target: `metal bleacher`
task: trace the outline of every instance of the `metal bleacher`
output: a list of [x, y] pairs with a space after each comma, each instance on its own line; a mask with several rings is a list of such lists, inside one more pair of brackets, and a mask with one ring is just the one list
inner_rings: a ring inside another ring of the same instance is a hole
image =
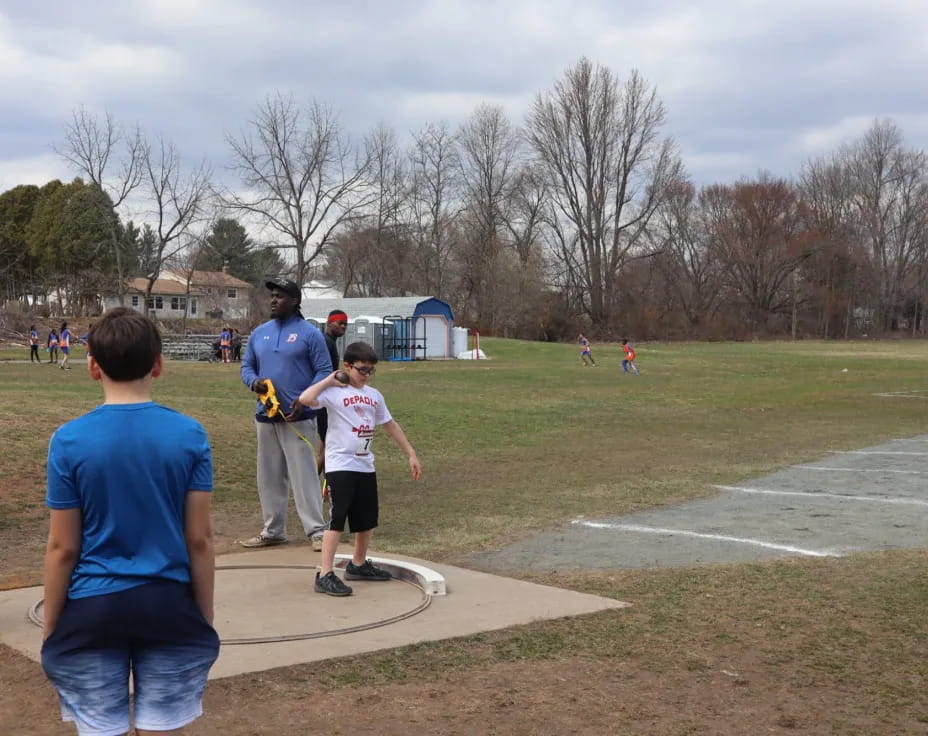
[[[166, 359], [175, 360], [216, 362], [219, 358], [216, 353], [218, 349], [218, 336], [214, 334], [190, 334], [186, 335], [162, 335], [162, 353]], [[248, 336], [242, 335], [242, 351], [243, 355], [247, 344]]]

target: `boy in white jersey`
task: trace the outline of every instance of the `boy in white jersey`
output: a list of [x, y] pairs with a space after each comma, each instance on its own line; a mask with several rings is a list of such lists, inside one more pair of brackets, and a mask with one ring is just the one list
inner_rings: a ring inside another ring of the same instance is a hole
[[372, 534], [378, 523], [378, 507], [377, 484], [372, 447], [376, 425], [382, 425], [384, 430], [407, 455], [413, 480], [421, 478], [422, 469], [416, 454], [400, 426], [392, 417], [380, 392], [366, 385], [379, 359], [372, 347], [365, 342], [355, 342], [346, 347], [343, 358], [346, 371], [338, 370], [305, 390], [298, 399], [299, 403], [312, 408], [327, 408], [328, 426], [325, 453], [326, 478], [332, 501], [331, 519], [328, 530], [324, 531], [320, 573], [316, 574], [314, 591], [336, 596], [349, 596], [353, 590], [334, 574], [334, 557], [346, 520], [355, 536], [353, 558], [346, 568], [344, 577], [349, 580], [383, 581], [392, 578], [389, 572], [377, 567], [366, 557]]

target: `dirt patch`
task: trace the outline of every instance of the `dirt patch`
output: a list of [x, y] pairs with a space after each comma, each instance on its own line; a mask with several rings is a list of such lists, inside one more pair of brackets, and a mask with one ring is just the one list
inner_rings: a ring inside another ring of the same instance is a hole
[[[322, 722], [331, 734], [372, 734], [404, 736], [410, 733], [451, 736], [477, 734], [635, 734], [661, 736], [691, 734], [858, 734], [865, 733], [924, 734], [928, 727], [895, 715], [877, 717], [868, 712], [868, 703], [834, 688], [810, 685], [797, 690], [773, 676], [765, 664], [753, 661], [747, 652], [735, 669], [653, 672], [634, 661], [569, 658], [555, 661], [506, 663], [451, 673], [428, 682], [320, 689], [312, 668], [290, 667], [248, 677], [237, 677], [210, 683], [204, 703], [206, 715], [186, 731], [192, 736], [257, 736], [297, 733]], [[0, 719], [21, 736], [73, 735], [73, 727], [59, 722], [56, 697], [37, 664], [0, 645], [0, 669], [5, 672]]]
[[[406, 648], [228, 678], [210, 683], [205, 700], [206, 715], [186, 731], [193, 736], [289, 734], [320, 727], [334, 734], [638, 734], [646, 736], [796, 734], [928, 734], [928, 710], [923, 696], [927, 675], [923, 611], [928, 603], [924, 553], [904, 551], [836, 559], [760, 560], [732, 566], [633, 571], [616, 569], [599, 573], [536, 574], [540, 582], [631, 600], [634, 608], [622, 613], [562, 620], [419, 648]], [[75, 733], [72, 726], [60, 723], [54, 692], [37, 664], [0, 645], [0, 723], [4, 732], [39, 736]], [[38, 580], [46, 527], [17, 502], [17, 518], [0, 526], [0, 568], [11, 583]], [[216, 519], [218, 552], [236, 550], [235, 538], [256, 532], [260, 524], [255, 502], [222, 508]], [[793, 491], [792, 476], [784, 473], [776, 490]], [[817, 476], [818, 490], [836, 493], [843, 489], [826, 487], [827, 476]], [[915, 477], [910, 498], [925, 498]], [[897, 494], [903, 489], [904, 474], [892, 483]], [[610, 544], [628, 557], [629, 545]], [[306, 544], [292, 527], [293, 544]]]

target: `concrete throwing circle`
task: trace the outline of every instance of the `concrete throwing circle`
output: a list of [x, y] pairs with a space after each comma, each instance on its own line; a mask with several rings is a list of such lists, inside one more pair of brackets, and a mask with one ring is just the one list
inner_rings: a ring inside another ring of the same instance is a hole
[[[353, 633], [389, 625], [418, 614], [429, 606], [432, 596], [418, 584], [396, 574], [393, 580], [376, 582], [350, 581], [354, 591], [350, 597], [335, 597], [314, 592], [313, 585], [318, 566], [290, 564], [221, 565], [216, 567], [214, 624], [223, 645], [258, 644], [305, 640]], [[39, 600], [30, 609], [28, 617], [36, 626], [43, 626], [42, 606], [45, 600]]]
[[352, 633], [391, 624], [419, 613], [429, 605], [431, 597], [413, 583], [400, 579], [382, 582], [348, 581], [354, 591], [350, 597], [335, 597], [313, 592], [316, 565], [226, 565], [216, 567], [216, 607], [214, 624], [224, 645], [265, 643], [301, 640]]

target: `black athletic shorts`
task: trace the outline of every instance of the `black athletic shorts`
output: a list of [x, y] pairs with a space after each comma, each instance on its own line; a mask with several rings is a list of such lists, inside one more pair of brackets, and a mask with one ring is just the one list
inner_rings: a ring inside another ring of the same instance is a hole
[[376, 473], [368, 473], [352, 471], [333, 471], [325, 475], [332, 501], [331, 521], [328, 528], [335, 531], [344, 531], [346, 519], [352, 532], [364, 532], [377, 527], [379, 511]]

